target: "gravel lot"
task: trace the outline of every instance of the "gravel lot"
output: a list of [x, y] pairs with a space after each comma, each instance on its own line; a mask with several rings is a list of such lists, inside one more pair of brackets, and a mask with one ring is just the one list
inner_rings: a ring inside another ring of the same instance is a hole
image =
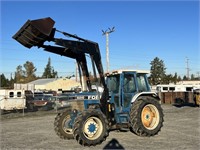
[[20, 149], [30, 150], [37, 149], [43, 150], [44, 149], [56, 150], [59, 149], [69, 149], [77, 150], [82, 149], [82, 150], [95, 148], [95, 150], [106, 149], [116, 149], [118, 148], [130, 150], [139, 150], [143, 149], [158, 150], [174, 150], [172, 149], [179, 150], [185, 149], [192, 150], [200, 150], [200, 108], [187, 106], [182, 107], [178, 108], [171, 105], [165, 105], [162, 105], [164, 112], [164, 118], [165, 120], [164, 125], [161, 131], [158, 135], [149, 138], [145, 137], [140, 137], [130, 132], [122, 132], [114, 131], [110, 132], [109, 137], [100, 145], [93, 147], [83, 147], [74, 140], [63, 140], [58, 137], [55, 133], [53, 127], [53, 123], [56, 115], [55, 111], [43, 112], [25, 113], [24, 117], [22, 113], [10, 115], [3, 115], [1, 119], [0, 127], [1, 131], [1, 138], [0, 140], [1, 150]]

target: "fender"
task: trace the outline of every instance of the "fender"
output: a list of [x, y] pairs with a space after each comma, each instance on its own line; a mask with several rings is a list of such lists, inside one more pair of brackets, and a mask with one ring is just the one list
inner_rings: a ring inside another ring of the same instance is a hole
[[134, 101], [138, 99], [138, 97], [143, 96], [150, 96], [156, 98], [159, 102], [160, 100], [160, 99], [158, 95], [156, 94], [158, 93], [152, 92], [140, 92], [136, 94], [135, 94], [132, 99], [131, 102], [131, 103], [136, 102]]

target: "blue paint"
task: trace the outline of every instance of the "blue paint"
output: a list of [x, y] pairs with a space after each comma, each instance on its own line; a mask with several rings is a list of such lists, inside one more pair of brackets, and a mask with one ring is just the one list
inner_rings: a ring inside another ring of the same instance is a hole
[[[138, 74], [138, 73], [134, 71], [130, 71], [132, 72], [123, 72], [120, 74], [115, 74], [108, 77], [106, 81], [109, 89], [110, 95], [110, 101], [109, 99], [110, 104], [114, 105], [114, 110], [115, 108], [114, 115], [115, 119], [117, 123], [128, 123], [130, 118], [129, 113], [131, 106], [131, 101], [134, 95], [142, 91], [146, 92], [150, 91], [150, 89], [146, 75], [147, 74], [141, 73]], [[114, 85], [118, 85], [118, 89], [116, 89], [112, 87]]]
[[93, 133], [96, 129], [96, 128], [95, 124], [90, 124], [88, 127], [89, 132]]

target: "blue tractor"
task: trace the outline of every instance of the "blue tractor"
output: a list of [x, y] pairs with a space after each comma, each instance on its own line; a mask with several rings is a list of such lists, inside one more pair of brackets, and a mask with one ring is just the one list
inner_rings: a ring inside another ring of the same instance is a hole
[[[50, 17], [34, 20], [28, 20], [13, 37], [16, 40], [24, 46], [28, 48], [35, 46], [42, 48], [46, 51], [75, 59], [78, 65], [82, 89], [81, 93], [70, 94], [69, 108], [63, 111], [58, 112], [54, 122], [54, 130], [59, 137], [63, 139], [75, 139], [80, 144], [86, 146], [96, 145], [105, 141], [109, 134], [109, 132], [114, 130], [125, 131], [129, 130], [135, 134], [141, 136], [147, 136], [147, 137], [156, 135], [162, 129], [164, 118], [163, 111], [160, 104], [160, 100], [156, 93], [151, 92], [146, 75], [148, 72], [133, 70], [118, 70], [106, 73], [104, 73], [98, 43], [81, 38], [75, 35], [60, 31], [53, 27], [55, 22]], [[89, 55], [91, 59], [94, 76], [97, 80], [97, 70], [98, 72], [100, 83], [104, 90], [102, 93], [92, 90], [91, 86], [91, 82], [87, 65], [86, 55]], [[75, 39], [77, 40], [72, 40], [59, 38], [55, 38], [55, 33], [61, 33], [66, 37]], [[52, 42], [56, 45], [47, 45], [46, 42]]]

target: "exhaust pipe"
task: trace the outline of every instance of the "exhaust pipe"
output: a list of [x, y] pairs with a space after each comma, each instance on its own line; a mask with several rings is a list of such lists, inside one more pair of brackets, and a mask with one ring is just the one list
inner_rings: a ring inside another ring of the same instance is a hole
[[55, 30], [53, 27], [55, 23], [55, 21], [49, 17], [48, 18], [44, 18], [35, 20], [28, 20], [20, 29], [12, 38], [19, 42], [20, 43], [24, 46], [28, 48], [30, 48], [33, 46], [38, 46], [40, 47], [46, 41], [52, 41], [50, 40], [54, 37], [55, 31]]

